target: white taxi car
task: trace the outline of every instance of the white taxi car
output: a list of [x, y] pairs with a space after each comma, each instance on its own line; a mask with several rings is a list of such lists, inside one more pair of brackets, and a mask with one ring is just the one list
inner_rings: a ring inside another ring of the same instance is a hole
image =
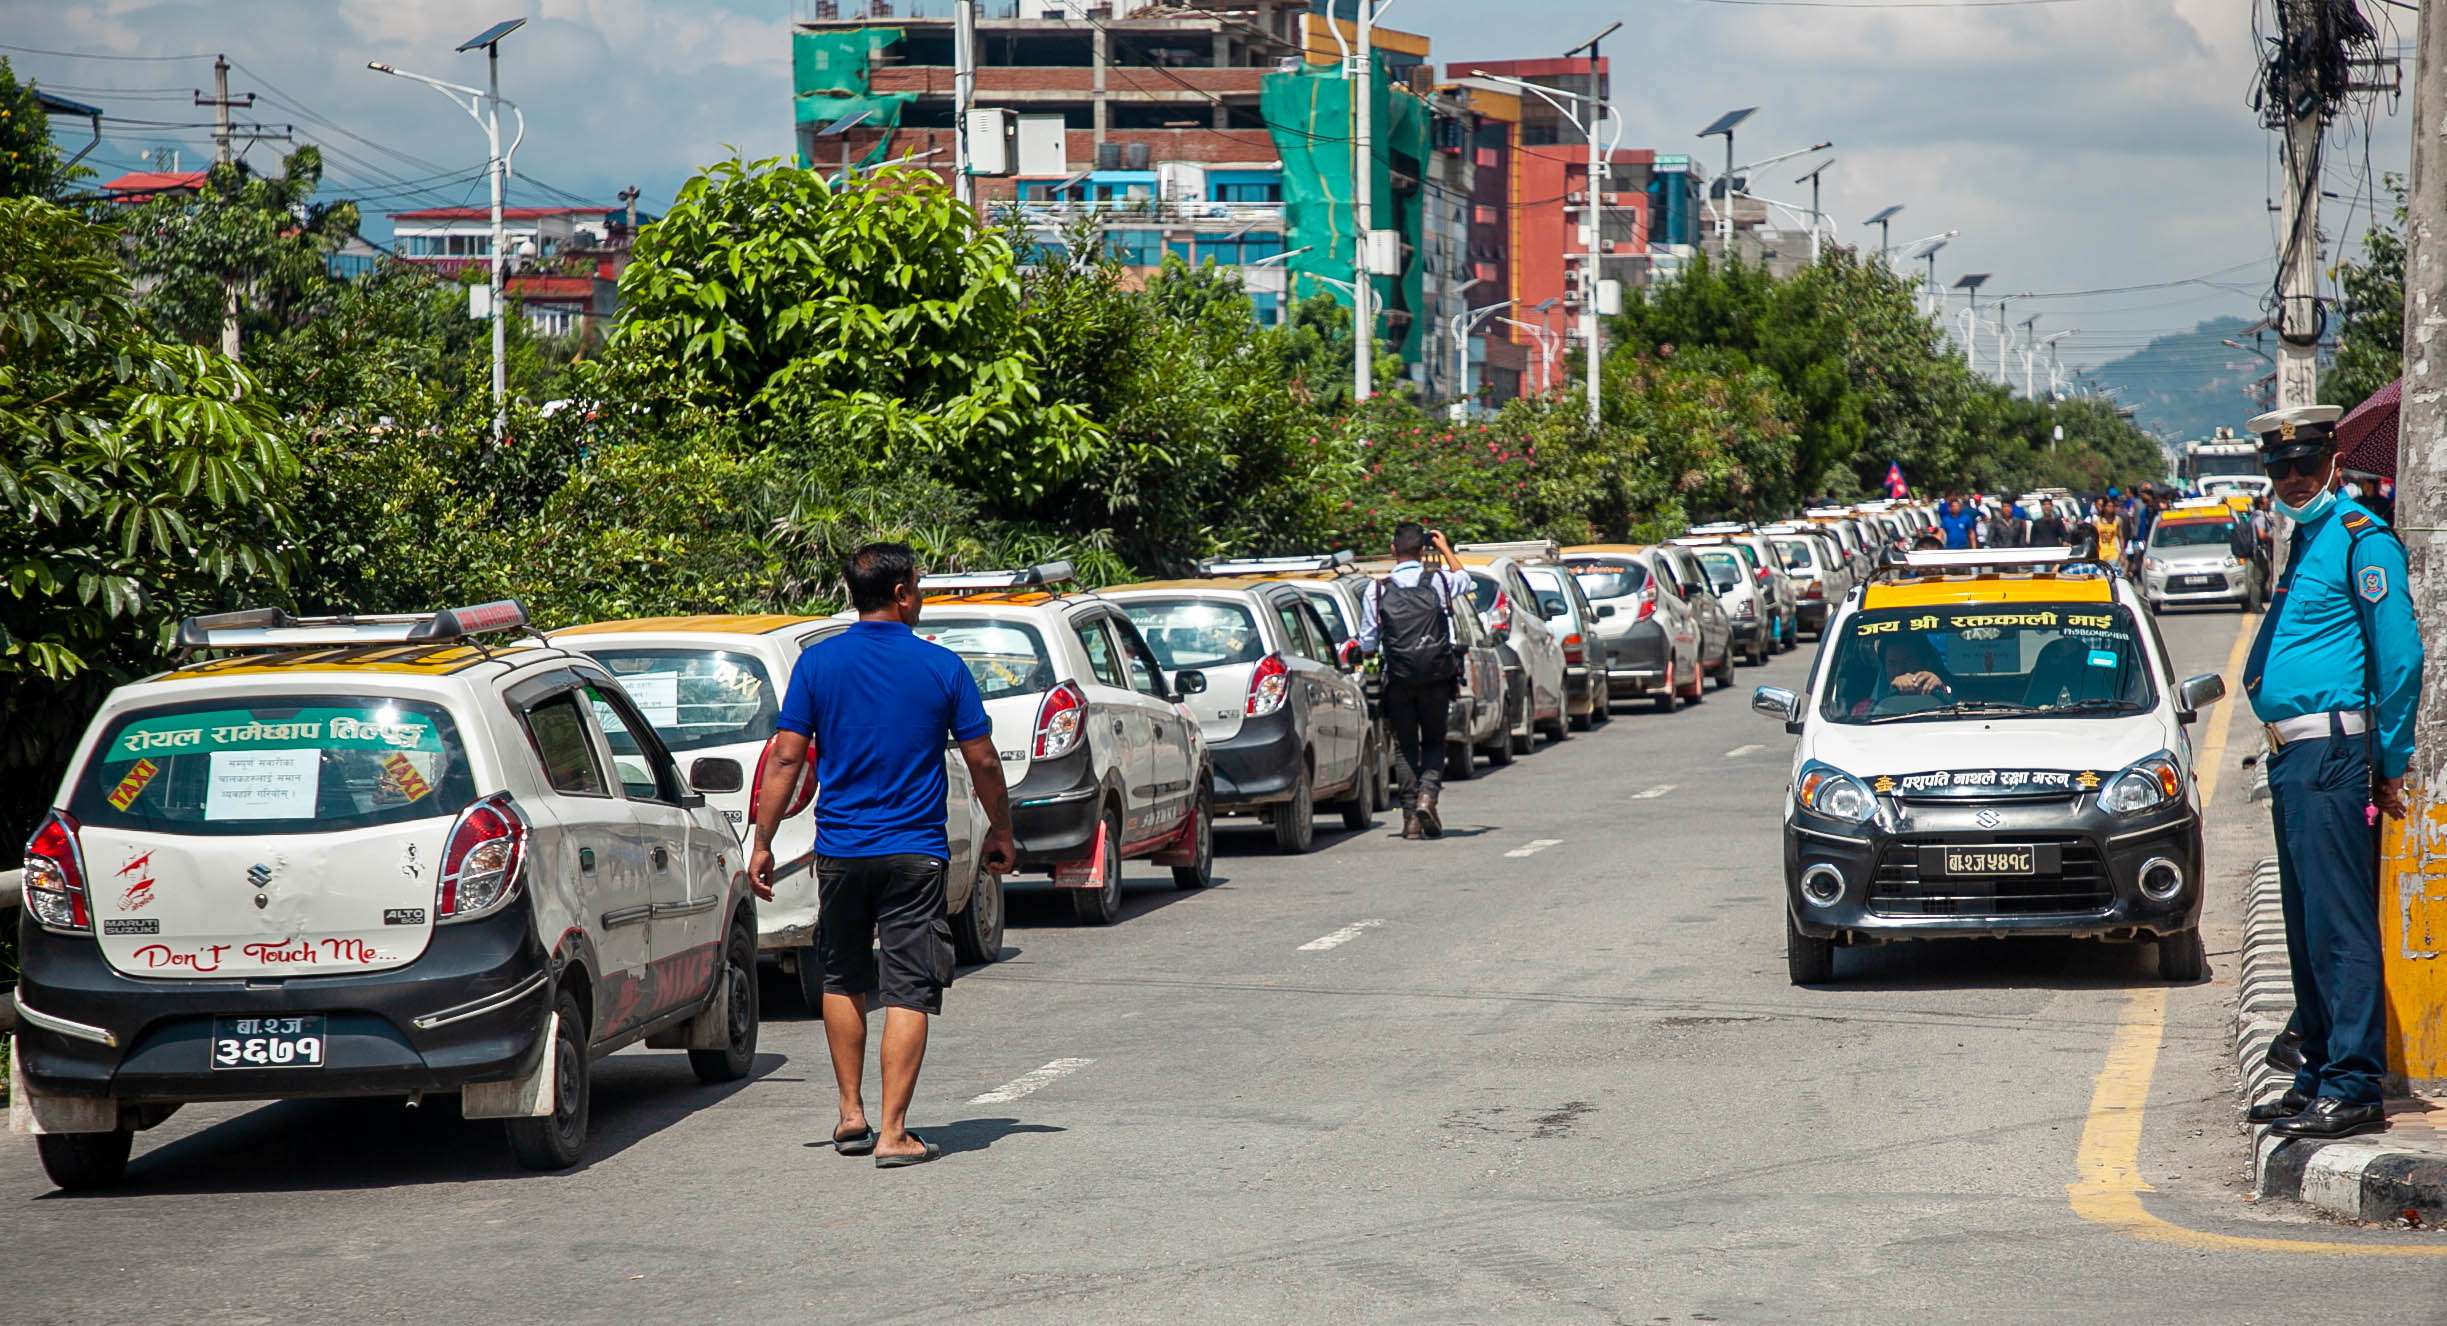
[[[554, 643], [595, 659], [612, 672], [670, 751], [686, 762], [688, 780], [738, 831], [745, 849], [765, 749], [792, 671], [802, 650], [847, 627], [836, 619], [777, 614], [664, 617], [592, 623], [553, 632]], [[954, 748], [945, 751], [947, 837], [946, 904], [955, 951], [962, 962], [987, 963], [1000, 958], [1004, 923], [1001, 880], [982, 868], [981, 853], [989, 822], [971, 787], [967, 763]], [[759, 949], [794, 970], [811, 1008], [821, 995], [821, 966], [812, 960], [818, 907], [813, 859], [816, 813], [801, 807], [783, 821], [776, 835], [774, 897], [759, 906]]]
[[1913, 552], [1880, 573], [1838, 612], [1804, 693], [1760, 687], [1753, 704], [1798, 735], [1786, 815], [1787, 947], [1791, 980], [1800, 985], [1832, 980], [1840, 946], [1922, 938], [2054, 935], [2154, 944], [2164, 978], [2195, 981], [2206, 968], [2198, 927], [2203, 895], [2200, 809], [2188, 725], [2226, 690], [2216, 674], [2178, 680], [2150, 617], [2125, 579], [2057, 548]]
[[526, 628], [519, 604], [503, 602], [416, 616], [297, 619], [270, 608], [187, 619], [178, 638], [192, 662], [112, 691], [80, 740], [54, 804], [27, 847], [10, 1125], [33, 1134], [52, 1180], [71, 1189], [116, 1182], [130, 1157], [131, 1137], [187, 1102], [459, 1093], [467, 1118], [506, 1118], [515, 1157], [530, 1168], [566, 1168], [584, 1152], [592, 1061], [632, 1043], [684, 1049], [701, 1080], [730, 1081], [748, 1073], [757, 1039], [756, 910], [732, 827], [689, 786], [642, 712], [601, 665], [576, 653], [486, 637]]
[[1215, 785], [1208, 746], [1183, 701], [1208, 689], [1206, 675], [1193, 669], [1166, 673], [1129, 619], [1107, 597], [1072, 587], [1072, 565], [1058, 561], [1018, 570], [921, 577], [926, 602], [917, 632], [963, 658], [978, 683], [1009, 792], [1021, 871], [1048, 871], [1082, 921], [1110, 926], [1120, 918], [1123, 860], [1141, 858], [1170, 867], [1176, 888], [1204, 888], [1212, 879]]

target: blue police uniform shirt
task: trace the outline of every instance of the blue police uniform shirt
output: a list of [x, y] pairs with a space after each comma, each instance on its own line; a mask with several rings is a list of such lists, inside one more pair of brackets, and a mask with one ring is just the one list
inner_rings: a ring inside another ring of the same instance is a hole
[[[2318, 521], [2297, 525], [2294, 557], [2262, 623], [2243, 681], [2256, 715], [2265, 722], [2332, 711], [2376, 710], [2375, 746], [2379, 775], [2388, 778], [2400, 777], [2409, 766], [2423, 666], [2422, 646], [2407, 587], [2407, 559], [2402, 545], [2367, 508], [2341, 495]], [[2366, 673], [2365, 623], [2376, 654], [2376, 668]], [[2378, 693], [2367, 693], [2374, 675]]]
[[862, 621], [801, 653], [791, 675], [775, 726], [811, 738], [818, 780], [817, 851], [826, 857], [867, 857], [913, 853], [947, 859], [945, 736], [964, 742], [992, 731], [977, 685], [962, 658], [894, 621]]

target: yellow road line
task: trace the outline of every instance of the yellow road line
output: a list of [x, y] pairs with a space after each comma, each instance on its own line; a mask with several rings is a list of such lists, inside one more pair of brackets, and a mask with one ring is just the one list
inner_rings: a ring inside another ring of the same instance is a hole
[[[2447, 1257], [2447, 1247], [2358, 1243], [2242, 1236], [2194, 1230], [2169, 1223], [2148, 1211], [2140, 1195], [2153, 1190], [2142, 1177], [2140, 1157], [2147, 1098], [2166, 1027], [2167, 993], [2163, 985], [2133, 989], [2126, 998], [2094, 1091], [2077, 1154], [2077, 1181], [2067, 1185], [2069, 1204], [2078, 1217], [2136, 1238], [2204, 1250], [2391, 1257]], [[2233, 707], [2240, 696], [2240, 675], [2258, 619], [2248, 613], [2243, 619], [2224, 671], [2234, 688], [2212, 713], [2195, 766], [2204, 814], [2209, 812], [2222, 769]]]

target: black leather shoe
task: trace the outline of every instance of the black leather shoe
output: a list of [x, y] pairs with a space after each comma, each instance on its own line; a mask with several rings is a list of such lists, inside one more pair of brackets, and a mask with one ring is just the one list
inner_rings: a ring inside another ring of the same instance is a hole
[[2266, 1062], [2272, 1067], [2287, 1073], [2297, 1073], [2303, 1064], [2300, 1033], [2288, 1030], [2274, 1038], [2265, 1056]]
[[2330, 1097], [2320, 1097], [2299, 1113], [2271, 1124], [2272, 1131], [2283, 1136], [2327, 1140], [2383, 1130], [2385, 1126], [2384, 1107], [2378, 1103], [2354, 1104]]
[[2280, 1098], [2255, 1104], [2248, 1108], [2246, 1116], [2248, 1121], [2255, 1124], [2269, 1124], [2300, 1113], [2311, 1104], [2311, 1099], [2294, 1090], [2288, 1090]]

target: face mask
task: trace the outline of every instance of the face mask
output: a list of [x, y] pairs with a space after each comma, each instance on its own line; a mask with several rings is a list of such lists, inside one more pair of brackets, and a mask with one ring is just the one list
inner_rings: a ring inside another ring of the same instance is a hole
[[[2335, 494], [2326, 484], [2324, 479], [2322, 488], [2312, 500], [2300, 508], [2292, 507], [2272, 490], [2271, 501], [2277, 511], [2298, 522], [2308, 522], [2315, 521], [2325, 515], [2334, 504]], [[2330, 473], [2333, 478], [2334, 461]]]

